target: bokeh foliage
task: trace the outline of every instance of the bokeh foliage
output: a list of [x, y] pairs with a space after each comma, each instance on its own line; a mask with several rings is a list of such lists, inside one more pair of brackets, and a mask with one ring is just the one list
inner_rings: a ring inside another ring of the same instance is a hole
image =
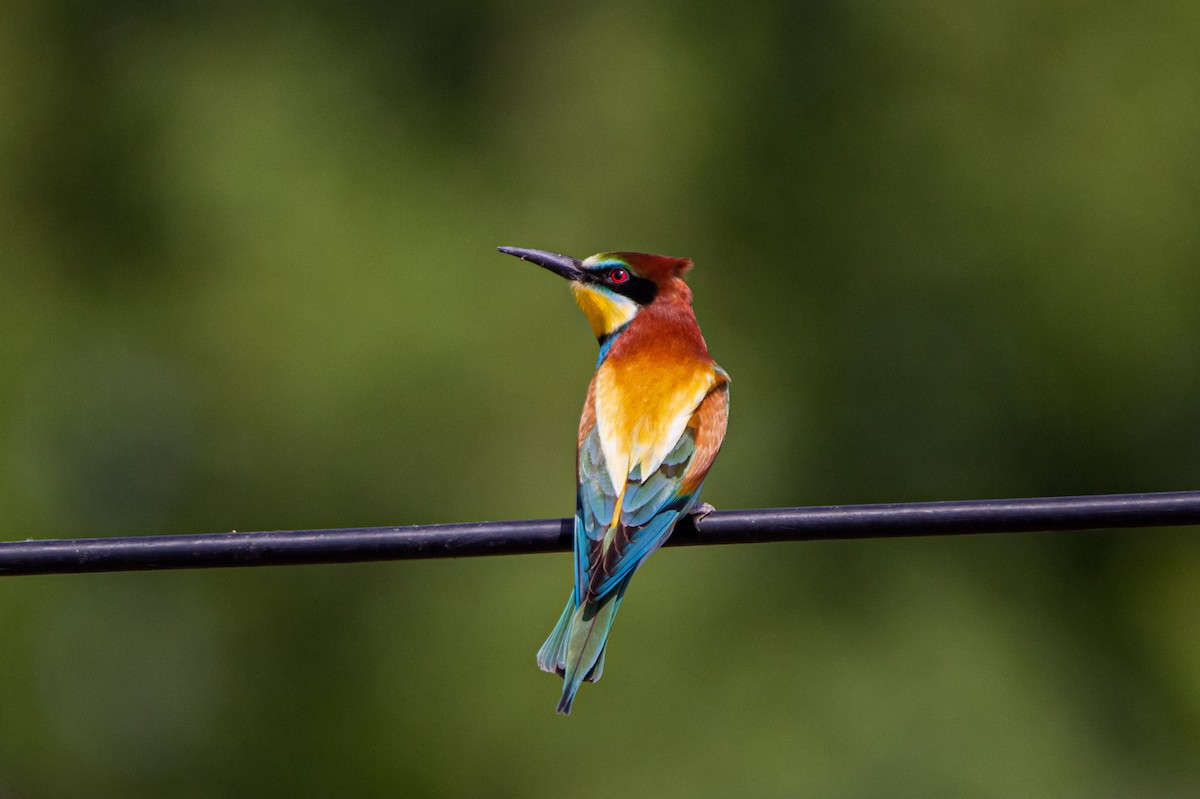
[[[153, 3], [8, 0], [0, 37], [0, 539], [315, 527], [561, 516], [571, 511], [574, 426], [595, 347], [557, 280], [493, 251], [502, 243], [574, 253], [634, 248], [694, 257], [697, 310], [715, 356], [734, 377], [731, 435], [705, 491], [718, 508], [1181, 489], [1200, 485], [1200, 5], [1180, 0], [1123, 5], [1038, 2], [467, 3]], [[9, 579], [0, 584], [0, 796], [155, 797], [296, 795], [1002, 797], [1193, 796], [1200, 785], [1200, 546], [1193, 530], [717, 548], [661, 552], [636, 582], [617, 625], [604, 681], [583, 689], [572, 719], [553, 716], [557, 684], [532, 666], [570, 580], [566, 556], [279, 569]]]

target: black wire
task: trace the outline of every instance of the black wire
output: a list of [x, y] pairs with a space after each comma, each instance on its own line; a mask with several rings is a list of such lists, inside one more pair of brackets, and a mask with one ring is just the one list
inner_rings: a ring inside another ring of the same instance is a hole
[[[566, 519], [535, 520], [368, 528], [0, 542], [0, 575], [11, 575], [310, 564], [533, 553], [564, 551], [571, 549], [573, 522]], [[714, 511], [695, 523], [689, 518], [680, 522], [668, 545], [732, 544], [811, 540], [1082, 530], [1200, 524], [1200, 491], [1162, 493], [845, 506]]]

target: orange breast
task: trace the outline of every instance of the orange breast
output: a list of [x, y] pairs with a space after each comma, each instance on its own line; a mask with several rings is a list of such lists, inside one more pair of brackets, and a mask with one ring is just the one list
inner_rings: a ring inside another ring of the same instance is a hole
[[678, 440], [696, 408], [718, 380], [710, 361], [695, 358], [671, 358], [657, 346], [627, 353], [623, 358], [607, 358], [595, 375], [594, 390], [595, 412], [602, 446], [615, 491], [619, 493], [630, 471], [640, 463], [643, 475], [656, 469]]

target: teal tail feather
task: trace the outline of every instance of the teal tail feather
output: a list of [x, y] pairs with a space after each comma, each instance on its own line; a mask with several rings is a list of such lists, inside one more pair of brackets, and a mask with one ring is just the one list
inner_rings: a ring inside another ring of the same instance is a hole
[[540, 669], [547, 672], [562, 675], [565, 669], [566, 640], [571, 618], [575, 610], [574, 595], [573, 590], [563, 612], [551, 633], [537, 653], [537, 663]]
[[542, 670], [558, 674], [564, 678], [563, 694], [557, 707], [558, 713], [569, 714], [575, 695], [583, 681], [595, 682], [600, 679], [603, 669], [607, 639], [628, 583], [626, 579], [611, 593], [597, 602], [588, 602], [576, 607], [573, 593], [552, 632], [538, 652], [537, 663]]

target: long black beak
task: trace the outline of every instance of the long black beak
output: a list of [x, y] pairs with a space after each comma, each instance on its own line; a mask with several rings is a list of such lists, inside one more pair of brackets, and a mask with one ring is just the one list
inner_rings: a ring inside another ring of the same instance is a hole
[[581, 261], [571, 257], [547, 251], [512, 247], [500, 246], [499, 251], [539, 265], [569, 280], [576, 281], [581, 280], [584, 274]]

